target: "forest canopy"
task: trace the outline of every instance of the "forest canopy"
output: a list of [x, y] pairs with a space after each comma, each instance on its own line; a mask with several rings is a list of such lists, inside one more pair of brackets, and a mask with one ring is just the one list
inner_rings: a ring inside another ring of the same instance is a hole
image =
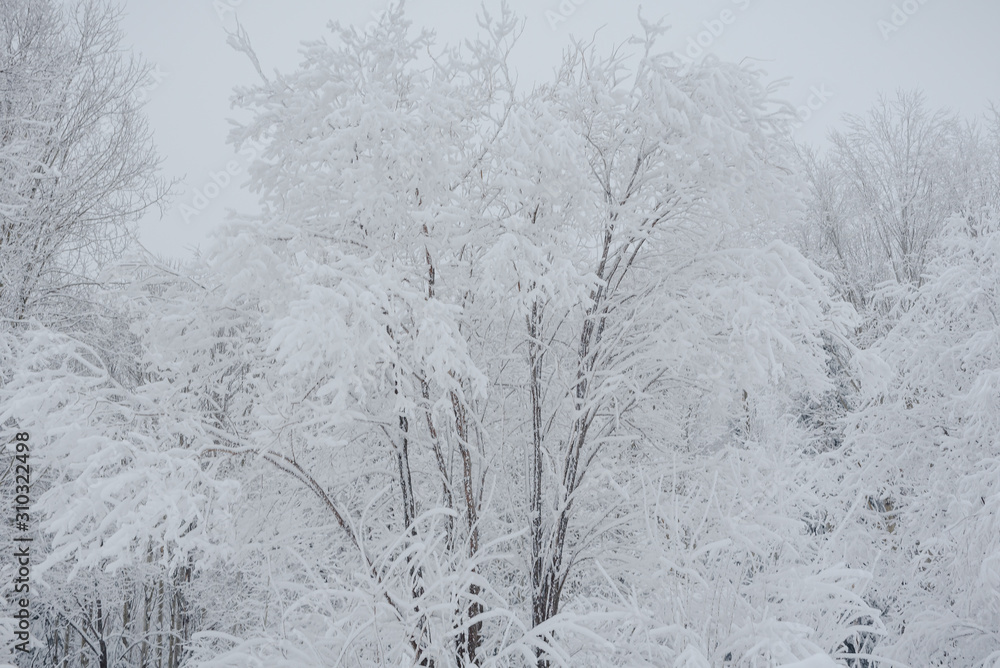
[[[789, 667], [1000, 666], [1000, 356], [1000, 117], [973, 122], [929, 107], [920, 92], [886, 93], [868, 113], [846, 117], [822, 153], [794, 143], [795, 112], [752, 66], [683, 58], [660, 48], [664, 25], [639, 19], [639, 35], [623, 45], [571, 42], [551, 79], [526, 91], [510, 67], [521, 24], [506, 8], [482, 15], [480, 36], [455, 48], [413, 28], [399, 4], [364, 30], [332, 24], [330, 39], [304, 43], [301, 66], [233, 92], [246, 120], [231, 131], [232, 148], [257, 147], [246, 187], [258, 197], [257, 211], [230, 219], [207, 252], [175, 266], [134, 245], [134, 221], [165, 194], [137, 94], [149, 68], [121, 51], [116, 11], [99, 1], [15, 0], [0, 7], [0, 227], [0, 429], [10, 457], [31, 455], [30, 523], [4, 522], [4, 541], [32, 541], [30, 651], [12, 650], [10, 664], [79, 667], [584, 666]], [[0, 562], [6, 596], [0, 632], [18, 644], [17, 563]], [[8, 509], [24, 494], [11, 467], [0, 488]], [[244, 32], [232, 44], [257, 62]]]

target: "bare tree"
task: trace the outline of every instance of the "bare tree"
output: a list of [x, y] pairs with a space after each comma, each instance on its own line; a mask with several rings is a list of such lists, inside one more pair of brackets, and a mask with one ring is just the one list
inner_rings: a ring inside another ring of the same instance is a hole
[[100, 269], [123, 252], [133, 234], [133, 224], [144, 211], [163, 196], [165, 190], [156, 175], [158, 160], [137, 94], [149, 75], [149, 67], [121, 49], [120, 10], [100, 0], [81, 0], [66, 7], [51, 0], [11, 0], [0, 5], [0, 273], [0, 318], [7, 322], [33, 317], [71, 329], [88, 286], [92, 286]]
[[[112, 373], [135, 352], [121, 313], [99, 287], [114, 283], [103, 271], [125, 251], [134, 236], [134, 225], [143, 212], [162, 198], [166, 190], [157, 175], [158, 159], [143, 112], [140, 93], [149, 75], [149, 67], [121, 47], [120, 8], [101, 0], [6, 0], [0, 4], [0, 334], [10, 335], [6, 342], [27, 340], [31, 333], [17, 325], [32, 320], [84, 342]], [[154, 628], [170, 630], [169, 649], [163, 651], [167, 638], [144, 637], [135, 622], [144, 615], [148, 623], [153, 599], [142, 600], [141, 591], [151, 591], [157, 580], [137, 580], [130, 593], [129, 577], [110, 578], [98, 568], [86, 572], [37, 601], [39, 635], [46, 645], [36, 648], [35, 660], [59, 666], [122, 665], [114, 657], [139, 653], [130, 649], [136, 641], [171, 659], [160, 665], [177, 666], [180, 654], [173, 640], [183, 612], [173, 613], [179, 598], [168, 580], [165, 595], [161, 578], [156, 603], [171, 605], [169, 619]], [[16, 353], [1, 366], [0, 387], [10, 390], [25, 376]], [[39, 466], [45, 472], [33, 481], [33, 493], [40, 498], [64, 469]], [[8, 415], [4, 427], [31, 419], [31, 415]]]
[[813, 222], [818, 227], [829, 267], [841, 278], [842, 289], [857, 307], [866, 308], [875, 285], [888, 279], [901, 284], [919, 285], [928, 260], [928, 246], [949, 214], [961, 206], [964, 188], [959, 177], [964, 145], [962, 127], [957, 117], [942, 110], [928, 111], [922, 93], [898, 91], [894, 99], [882, 96], [866, 116], [846, 116], [846, 130], [831, 133], [832, 149], [826, 157], [808, 156], [807, 174], [813, 189]]

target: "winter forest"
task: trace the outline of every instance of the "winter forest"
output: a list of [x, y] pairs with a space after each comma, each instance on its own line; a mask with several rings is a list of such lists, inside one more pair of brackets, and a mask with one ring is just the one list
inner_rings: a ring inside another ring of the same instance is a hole
[[795, 113], [759, 70], [709, 57], [694, 63], [660, 47], [665, 24], [641, 17], [626, 44], [568, 41], [561, 67], [542, 85], [525, 86], [510, 66], [522, 21], [504, 6], [483, 6], [478, 37], [449, 45], [414, 27], [398, 5], [364, 30], [332, 23], [325, 40], [305, 43], [299, 68], [266, 74], [245, 31], [229, 38], [261, 76], [231, 98], [246, 119], [230, 132], [233, 151], [255, 147], [245, 186], [258, 200], [256, 211], [229, 218], [212, 247], [187, 262], [168, 262], [134, 244], [137, 217], [171, 197], [138, 94], [150, 65], [121, 47], [120, 11], [99, 0], [4, 0], [0, 7], [0, 466], [3, 663], [20, 668], [649, 667], [1000, 667], [1000, 115], [992, 109], [973, 119], [931, 106], [919, 90], [895, 89], [830, 129], [830, 147], [814, 151], [792, 141]]

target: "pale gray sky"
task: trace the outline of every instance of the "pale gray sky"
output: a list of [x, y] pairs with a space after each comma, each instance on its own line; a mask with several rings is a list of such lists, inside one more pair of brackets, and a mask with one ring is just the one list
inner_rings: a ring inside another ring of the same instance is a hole
[[[731, 62], [753, 57], [774, 79], [791, 77], [781, 96], [796, 105], [814, 104], [796, 135], [801, 140], [818, 145], [843, 113], [864, 113], [882, 90], [891, 93], [898, 87], [923, 89], [932, 107], [947, 107], [970, 116], [983, 114], [989, 101], [1000, 101], [1000, 2], [993, 0], [662, 0], [642, 3], [632, 0], [509, 0], [508, 4], [527, 22], [514, 63], [524, 84], [548, 76], [571, 36], [590, 37], [599, 29], [598, 42], [619, 42], [640, 28], [635, 14], [641, 3], [645, 17], [665, 17], [672, 28], [664, 42], [668, 48], [697, 55], [699, 47]], [[126, 39], [158, 68], [146, 91], [147, 109], [164, 162], [164, 176], [182, 179], [162, 218], [154, 212], [141, 221], [141, 240], [152, 251], [183, 258], [190, 247], [207, 245], [207, 233], [225, 219], [227, 208], [250, 210], [254, 200], [240, 188], [246, 167], [226, 143], [232, 86], [253, 83], [256, 76], [246, 58], [226, 45], [225, 28], [233, 28], [236, 15], [249, 33], [266, 72], [292, 70], [299, 61], [299, 43], [325, 35], [329, 20], [364, 26], [386, 8], [386, 0], [126, 0]], [[406, 10], [416, 25], [435, 28], [441, 44], [475, 35], [478, 3], [455, 0], [409, 0]], [[223, 175], [229, 162], [237, 175], [229, 184]], [[487, 2], [487, 8], [499, 8], [499, 2]]]

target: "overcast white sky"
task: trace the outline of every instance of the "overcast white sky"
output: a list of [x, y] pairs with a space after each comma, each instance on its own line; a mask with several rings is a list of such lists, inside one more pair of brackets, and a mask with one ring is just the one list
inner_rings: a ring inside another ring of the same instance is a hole
[[[666, 47], [684, 52], [700, 41], [705, 50], [729, 61], [755, 58], [773, 79], [791, 77], [781, 97], [802, 106], [818, 91], [823, 99], [797, 132], [800, 140], [819, 145], [844, 113], [865, 113], [881, 91], [892, 92], [898, 87], [923, 89], [932, 107], [948, 107], [969, 116], [982, 115], [990, 100], [1000, 102], [1000, 2], [993, 0], [663, 0], [641, 3], [634, 0], [509, 0], [508, 4], [527, 22], [514, 62], [524, 83], [547, 77], [571, 36], [590, 37], [599, 29], [598, 42], [619, 42], [638, 30], [637, 8], [650, 18], [665, 16], [672, 28], [665, 41]], [[254, 200], [240, 188], [241, 176], [219, 188], [212, 179], [237, 157], [226, 143], [232, 86], [253, 83], [256, 76], [246, 59], [226, 45], [226, 28], [233, 28], [236, 15], [249, 33], [266, 72], [292, 70], [299, 62], [299, 42], [322, 36], [329, 20], [364, 26], [386, 8], [386, 0], [126, 0], [125, 39], [158, 68], [146, 91], [148, 113], [164, 163], [164, 176], [181, 180], [162, 218], [156, 211], [141, 221], [141, 240], [151, 251], [182, 258], [192, 246], [207, 246], [207, 233], [225, 219], [228, 208], [251, 210]], [[455, 0], [409, 0], [406, 10], [416, 25], [435, 28], [440, 44], [475, 35], [478, 3]], [[205, 197], [196, 216], [180, 205], [193, 206], [197, 192]], [[486, 2], [487, 8], [499, 8], [499, 2]]]

